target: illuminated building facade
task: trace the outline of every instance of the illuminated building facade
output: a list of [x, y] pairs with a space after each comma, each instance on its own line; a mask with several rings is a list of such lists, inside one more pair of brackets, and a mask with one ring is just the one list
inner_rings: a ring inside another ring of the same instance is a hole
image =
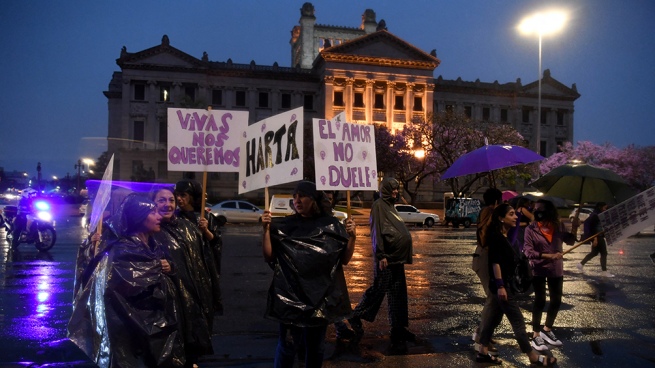
[[[115, 155], [115, 175], [118, 180], [154, 180], [173, 183], [183, 177], [183, 172], [167, 172], [167, 107], [178, 107], [249, 111], [249, 124], [303, 105], [305, 124], [311, 124], [312, 118], [330, 118], [343, 111], [348, 121], [384, 124], [394, 131], [402, 128], [406, 122], [425, 119], [434, 112], [458, 111], [476, 120], [483, 120], [512, 125], [530, 142], [537, 119], [537, 81], [524, 85], [519, 81], [504, 84], [434, 78], [434, 72], [440, 62], [435, 52], [426, 53], [387, 31], [384, 20], [376, 21], [376, 13], [369, 9], [363, 13], [361, 26], [352, 28], [317, 24], [313, 4], [306, 3], [301, 7], [299, 24], [293, 27], [291, 34], [291, 67], [274, 65], [241, 64], [231, 61], [211, 61], [205, 52], [199, 59], [172, 46], [167, 36], [163, 36], [161, 44], [138, 52], [128, 52], [124, 46], [117, 61], [120, 71], [115, 71], [105, 94], [108, 100], [108, 150]], [[568, 87], [557, 81], [546, 70], [542, 83], [542, 155], [554, 154], [559, 143], [573, 140], [574, 101], [579, 97], [575, 85]], [[208, 192], [215, 197], [228, 198], [237, 197], [236, 173], [210, 173]], [[252, 193], [252, 198], [263, 197], [263, 193]], [[430, 202], [435, 198], [419, 198]]]

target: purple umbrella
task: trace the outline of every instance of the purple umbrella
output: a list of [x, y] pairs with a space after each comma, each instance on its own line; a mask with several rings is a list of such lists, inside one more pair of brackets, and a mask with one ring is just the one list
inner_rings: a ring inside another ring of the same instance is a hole
[[542, 156], [526, 148], [520, 146], [506, 145], [487, 145], [465, 154], [456, 160], [446, 171], [441, 177], [441, 179], [446, 179], [473, 174], [487, 172], [508, 167], [531, 163], [545, 159]]

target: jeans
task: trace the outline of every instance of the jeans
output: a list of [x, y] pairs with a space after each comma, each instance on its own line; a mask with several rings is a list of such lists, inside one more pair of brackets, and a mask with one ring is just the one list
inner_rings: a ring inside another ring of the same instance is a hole
[[320, 368], [322, 365], [325, 346], [325, 337], [328, 325], [315, 327], [301, 327], [280, 323], [279, 338], [274, 361], [274, 368], [291, 368], [294, 364], [297, 351], [300, 346], [304, 346], [304, 350], [305, 368]]
[[522, 352], [526, 354], [533, 351], [526, 331], [526, 327], [523, 315], [517, 302], [514, 300], [512, 295], [509, 296], [507, 301], [502, 301], [494, 294], [490, 294], [489, 298], [495, 298], [496, 303], [491, 303], [487, 312], [489, 317], [483, 318], [480, 334], [480, 345], [489, 345], [493, 332], [502, 320], [503, 315], [507, 316], [508, 320], [511, 325], [516, 339]]
[[548, 285], [550, 300], [546, 320], [544, 325], [549, 328], [552, 328], [561, 305], [563, 292], [563, 277], [551, 277], [533, 276], [533, 284], [535, 295], [535, 297], [532, 314], [532, 323], [533, 331], [536, 332], [540, 330], [542, 313], [546, 303], [546, 282]]

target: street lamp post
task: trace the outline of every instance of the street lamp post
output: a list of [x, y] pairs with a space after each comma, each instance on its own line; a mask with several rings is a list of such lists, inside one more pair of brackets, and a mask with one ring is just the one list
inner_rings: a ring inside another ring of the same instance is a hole
[[81, 176], [82, 160], [80, 159], [79, 158], [77, 162], [74, 166], [75, 170], [76, 168], [78, 172], [77, 175], [77, 185], [76, 190], [77, 188], [77, 193], [80, 194], [81, 190]]
[[541, 104], [542, 82], [542, 39], [544, 35], [551, 34], [556, 32], [562, 29], [567, 18], [566, 12], [553, 10], [551, 11], [536, 13], [523, 19], [518, 26], [519, 31], [524, 35], [538, 34], [538, 100], [537, 123], [535, 137], [536, 152], [541, 155]]

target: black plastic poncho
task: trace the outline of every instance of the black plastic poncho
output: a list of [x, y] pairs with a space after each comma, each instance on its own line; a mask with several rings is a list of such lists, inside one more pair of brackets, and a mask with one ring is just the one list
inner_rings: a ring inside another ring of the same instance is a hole
[[347, 246], [348, 238], [345, 227], [332, 216], [304, 218], [298, 214], [281, 218], [274, 218], [271, 224], [271, 241], [275, 259], [274, 276], [268, 294], [267, 309], [264, 317], [286, 323], [304, 327], [325, 325], [348, 318], [352, 312], [343, 270], [341, 258]]
[[[213, 303], [213, 313], [223, 315], [223, 308], [221, 291], [220, 286], [221, 262], [222, 256], [222, 236], [218, 219], [211, 213], [205, 212], [205, 217], [208, 221], [208, 229], [215, 236], [211, 241], [203, 240], [205, 245], [204, 250], [205, 264], [207, 265], [211, 278], [211, 292]], [[199, 212], [189, 211], [182, 211], [178, 210], [175, 215], [179, 218], [184, 218], [197, 227], [199, 219]]]
[[388, 264], [411, 264], [413, 251], [411, 235], [394, 206], [395, 201], [392, 197], [392, 191], [399, 186], [397, 180], [393, 179], [386, 179], [381, 183], [380, 194], [382, 196], [373, 203], [370, 214], [370, 223], [373, 252], [377, 261], [387, 258]]
[[156, 240], [167, 248], [168, 255], [175, 266], [175, 276], [174, 281], [176, 285], [183, 325], [182, 327], [185, 347], [185, 351], [194, 355], [200, 355], [213, 354], [213, 349], [211, 343], [211, 333], [213, 321], [212, 286], [209, 271], [205, 263], [204, 247], [202, 236], [197, 227], [185, 219], [173, 217], [170, 222], [162, 222], [160, 232], [153, 235]]
[[133, 198], [122, 206], [111, 226], [116, 238], [107, 242], [105, 248], [89, 262], [88, 279], [76, 295], [73, 312], [68, 325], [69, 338], [100, 367], [182, 367], [185, 361], [181, 335], [179, 331], [178, 307], [174, 284], [171, 278], [163, 273], [161, 262], [165, 255], [161, 246], [151, 236], [147, 245], [128, 233], [148, 209], [154, 209], [154, 203]]

